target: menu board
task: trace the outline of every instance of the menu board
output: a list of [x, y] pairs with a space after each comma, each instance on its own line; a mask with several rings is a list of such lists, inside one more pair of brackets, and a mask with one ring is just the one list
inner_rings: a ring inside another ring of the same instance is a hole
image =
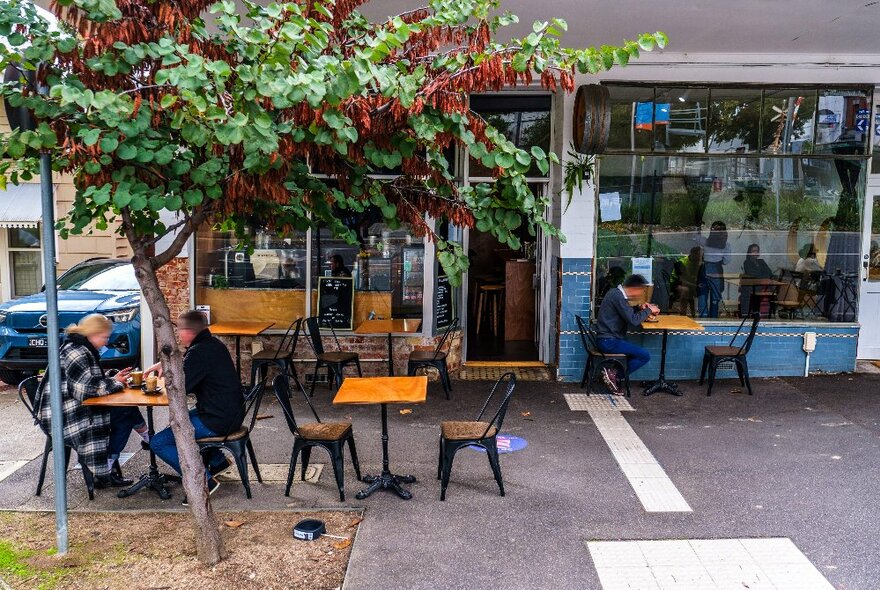
[[435, 325], [437, 329], [442, 329], [448, 327], [452, 322], [454, 317], [453, 291], [447, 275], [440, 275], [437, 279], [437, 283], [435, 291]]
[[353, 330], [354, 292], [354, 282], [352, 277], [318, 277], [318, 304], [319, 316], [323, 323], [336, 329]]

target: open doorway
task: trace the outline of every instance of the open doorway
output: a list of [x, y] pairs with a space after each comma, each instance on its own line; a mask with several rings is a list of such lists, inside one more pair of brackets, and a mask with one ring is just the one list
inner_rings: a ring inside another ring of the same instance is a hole
[[536, 295], [538, 287], [535, 259], [535, 238], [524, 227], [519, 237], [523, 246], [518, 250], [512, 250], [488, 233], [470, 230], [468, 246], [470, 263], [468, 275], [467, 327], [468, 331], [466, 358], [471, 361], [511, 362], [520, 361], [538, 361], [538, 349], [536, 345]]

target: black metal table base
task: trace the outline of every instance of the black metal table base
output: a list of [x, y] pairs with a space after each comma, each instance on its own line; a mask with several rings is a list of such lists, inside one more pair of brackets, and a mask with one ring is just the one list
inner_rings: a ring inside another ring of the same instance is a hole
[[[151, 447], [150, 452], [150, 464], [148, 473], [142, 474], [139, 479], [132, 486], [120, 490], [117, 494], [117, 498], [125, 498], [133, 495], [142, 489], [146, 488], [155, 491], [163, 501], [170, 499], [172, 494], [167, 488], [168, 483], [177, 483], [181, 482], [181, 477], [174, 475], [168, 475], [159, 472], [155, 454]], [[147, 419], [148, 433], [151, 439], [155, 434], [153, 416], [153, 406], [147, 406]]]
[[389, 489], [395, 492], [401, 499], [412, 499], [412, 493], [402, 487], [402, 483], [410, 484], [415, 482], [416, 478], [411, 475], [397, 475], [383, 472], [382, 474], [375, 476], [367, 476], [363, 478], [364, 482], [371, 485], [355, 494], [357, 499], [365, 499], [379, 489]]
[[661, 360], [660, 370], [658, 380], [647, 387], [643, 393], [644, 396], [649, 396], [659, 392], [666, 392], [676, 396], [682, 396], [683, 392], [678, 387], [676, 383], [666, 380], [665, 375], [665, 368], [667, 349], [667, 344], [668, 330], [664, 329], [662, 333]]

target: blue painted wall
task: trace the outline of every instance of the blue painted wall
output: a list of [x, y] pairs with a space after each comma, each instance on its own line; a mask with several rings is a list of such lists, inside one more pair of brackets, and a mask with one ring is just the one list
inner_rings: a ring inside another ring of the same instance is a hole
[[[845, 324], [819, 323], [811, 325], [769, 322], [761, 324], [749, 356], [750, 372], [751, 376], [802, 376], [804, 371], [803, 332], [817, 332], [817, 347], [810, 360], [810, 372], [851, 372], [855, 369], [858, 327]], [[587, 319], [590, 315], [591, 303], [590, 298], [592, 259], [584, 258], [561, 260], [560, 328], [558, 378], [563, 381], [579, 382], [583, 372], [585, 352], [577, 331], [575, 313]], [[698, 379], [704, 348], [708, 345], [727, 345], [738, 325], [708, 321], [702, 322], [706, 328], [706, 332], [682, 334], [670, 333], [668, 341], [666, 376], [673, 379]], [[658, 375], [661, 344], [660, 332], [630, 333], [630, 339], [649, 350], [652, 356], [651, 362], [632, 375], [635, 380], [650, 380]], [[719, 371], [718, 378], [735, 377], [735, 371]]]

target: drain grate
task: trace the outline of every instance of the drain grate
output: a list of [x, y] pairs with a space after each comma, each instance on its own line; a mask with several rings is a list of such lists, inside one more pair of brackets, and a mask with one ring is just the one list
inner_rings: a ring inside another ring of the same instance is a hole
[[578, 394], [563, 394], [569, 408], [573, 411], [605, 410], [608, 411], [635, 411], [626, 398], [619, 396], [595, 394], [592, 395], [576, 393]]

